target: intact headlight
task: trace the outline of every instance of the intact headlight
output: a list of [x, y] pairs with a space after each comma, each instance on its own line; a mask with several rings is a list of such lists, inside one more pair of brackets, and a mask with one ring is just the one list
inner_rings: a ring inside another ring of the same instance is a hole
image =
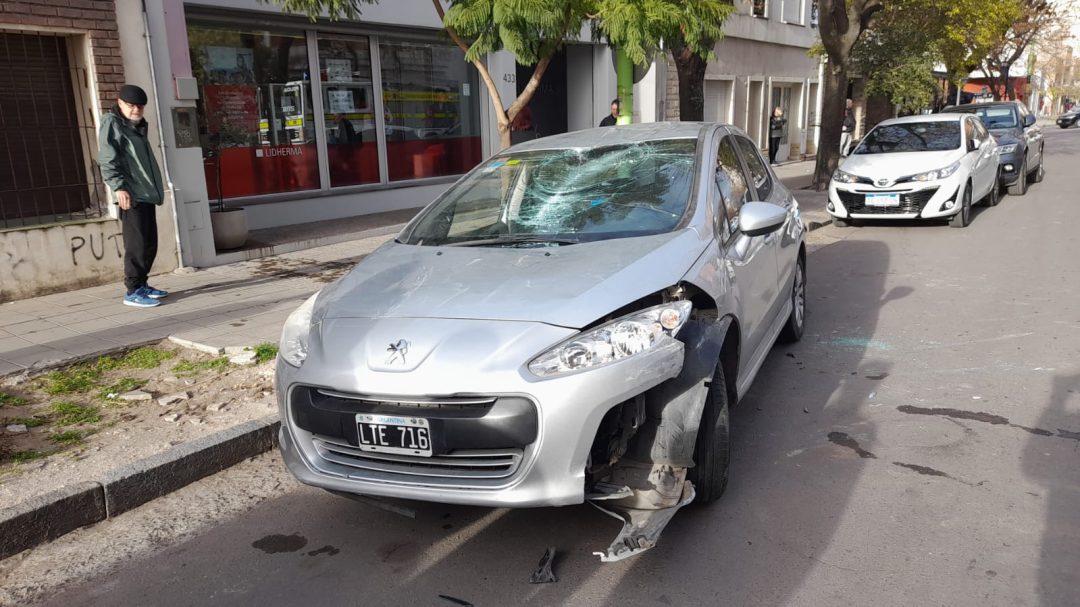
[[856, 176], [845, 172], [839, 169], [836, 169], [832, 177], [836, 182], [849, 184], [852, 183], [857, 183], [858, 179]]
[[289, 315], [283, 326], [279, 347], [279, 354], [286, 363], [299, 368], [306, 359], [308, 354], [308, 346], [314, 305], [319, 294], [317, 291], [299, 307]]
[[625, 316], [578, 335], [535, 358], [529, 365], [529, 371], [540, 377], [549, 377], [595, 367], [627, 358], [651, 349], [667, 337], [675, 337], [690, 315], [692, 304], [688, 301], [673, 301]]
[[999, 147], [998, 150], [999, 154], [1008, 154], [1013, 153], [1017, 150], [1018, 144], [1007, 144]]
[[913, 181], [918, 181], [922, 182], [929, 181], [934, 181], [947, 178], [954, 174], [961, 166], [959, 160], [946, 167], [939, 169], [914, 175], [910, 178]]

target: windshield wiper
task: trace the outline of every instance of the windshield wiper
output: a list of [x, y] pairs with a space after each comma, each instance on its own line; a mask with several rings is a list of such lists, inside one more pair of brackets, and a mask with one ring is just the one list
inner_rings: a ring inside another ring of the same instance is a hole
[[526, 244], [544, 244], [567, 245], [579, 244], [579, 240], [563, 238], [548, 237], [536, 235], [515, 235], [511, 234], [490, 238], [460, 241], [461, 242], [446, 243], [446, 246], [492, 246]]

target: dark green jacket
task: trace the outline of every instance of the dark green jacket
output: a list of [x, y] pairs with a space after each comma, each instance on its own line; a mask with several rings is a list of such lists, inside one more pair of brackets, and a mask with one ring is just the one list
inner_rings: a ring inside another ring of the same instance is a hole
[[98, 161], [103, 179], [112, 191], [127, 191], [135, 202], [159, 205], [163, 203], [164, 197], [162, 177], [148, 138], [148, 124], [144, 119], [137, 125], [132, 125], [115, 106], [111, 111], [103, 115], [99, 132], [99, 152]]

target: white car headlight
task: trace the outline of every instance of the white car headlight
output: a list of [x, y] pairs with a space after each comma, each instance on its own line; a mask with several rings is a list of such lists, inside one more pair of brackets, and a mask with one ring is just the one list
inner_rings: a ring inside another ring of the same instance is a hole
[[313, 309], [319, 292], [316, 292], [299, 307], [289, 315], [283, 326], [279, 347], [279, 354], [286, 363], [299, 368], [307, 358], [308, 352], [309, 335], [311, 330]]
[[961, 166], [959, 160], [946, 167], [914, 175], [910, 179], [913, 181], [918, 181], [922, 182], [929, 181], [934, 181], [947, 178], [955, 173]]
[[1014, 153], [1017, 148], [1017, 144], [1007, 144], [999, 147], [998, 150], [999, 154], [1007, 154]]
[[673, 301], [625, 316], [578, 335], [535, 358], [529, 365], [529, 371], [540, 377], [550, 377], [595, 367], [627, 358], [648, 350], [657, 345], [665, 337], [675, 337], [689, 317], [692, 307], [690, 301]]
[[845, 172], [839, 169], [836, 169], [832, 177], [836, 182], [849, 184], [852, 183], [857, 183], [859, 177]]

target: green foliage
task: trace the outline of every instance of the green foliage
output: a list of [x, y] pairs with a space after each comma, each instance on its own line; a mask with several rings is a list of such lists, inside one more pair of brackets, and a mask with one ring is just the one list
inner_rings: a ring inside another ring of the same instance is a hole
[[120, 364], [122, 367], [129, 368], [150, 369], [158, 367], [163, 361], [171, 359], [175, 356], [173, 352], [156, 348], [148, 347], [143, 347], [130, 352], [121, 359]]
[[40, 415], [36, 415], [32, 417], [11, 418], [4, 420], [3, 424], [20, 424], [24, 425], [28, 428], [38, 427], [46, 424], [51, 421], [49, 417]]
[[271, 342], [265, 342], [259, 344], [254, 347], [254, 351], [256, 356], [256, 363], [260, 364], [273, 359], [277, 356], [278, 350], [278, 345]]
[[451, 0], [443, 22], [470, 43], [465, 58], [470, 62], [479, 60], [489, 53], [505, 49], [514, 55], [522, 65], [534, 65], [557, 50], [567, 39], [576, 39], [594, 7], [591, 0]]
[[221, 357], [202, 361], [181, 361], [175, 364], [171, 370], [178, 375], [194, 375], [206, 371], [212, 371], [221, 372], [228, 368], [230, 364], [227, 357]]
[[661, 44], [667, 47], [685, 47], [693, 53], [705, 58], [712, 58], [714, 45], [723, 35], [722, 25], [735, 10], [734, 5], [723, 0], [595, 0], [598, 29], [614, 44], [623, 49], [634, 63], [639, 65], [647, 63], [649, 57], [659, 49]]
[[0, 406], [22, 406], [28, 404], [28, 400], [24, 398], [20, 397], [0, 391]]
[[56, 401], [50, 405], [50, 410], [54, 417], [55, 423], [62, 426], [81, 424], [94, 423], [100, 420], [100, 413], [97, 407], [90, 405], [84, 405], [69, 401]]
[[11, 452], [4, 452], [0, 451], [0, 460], [5, 461], [10, 461], [16, 463], [23, 463], [47, 457], [50, 453], [30, 449]]
[[279, 5], [284, 12], [304, 14], [313, 22], [324, 15], [333, 21], [342, 18], [357, 20], [361, 15], [360, 3], [373, 4], [378, 0], [259, 0], [264, 3], [273, 3]]
[[74, 430], [51, 434], [49, 437], [50, 440], [58, 444], [69, 446], [80, 444], [89, 433]]
[[85, 392], [93, 388], [102, 377], [102, 372], [93, 366], [80, 365], [68, 369], [51, 372], [45, 376], [44, 391], [51, 395]]

